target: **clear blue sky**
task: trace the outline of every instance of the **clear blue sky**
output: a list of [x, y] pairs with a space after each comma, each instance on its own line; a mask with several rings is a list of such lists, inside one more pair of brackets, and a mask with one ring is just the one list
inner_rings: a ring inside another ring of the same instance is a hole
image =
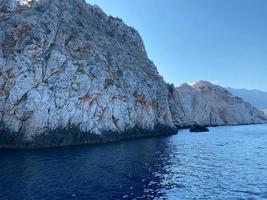
[[199, 80], [206, 80], [214, 82], [223, 86], [230, 86], [236, 88], [259, 89], [267, 91], [267, 0], [86, 0], [90, 3], [99, 5], [106, 13], [123, 19], [125, 23], [132, 26], [137, 29], [143, 38], [149, 57], [156, 65], [160, 73], [166, 81], [178, 85], [184, 82], [190, 83]]

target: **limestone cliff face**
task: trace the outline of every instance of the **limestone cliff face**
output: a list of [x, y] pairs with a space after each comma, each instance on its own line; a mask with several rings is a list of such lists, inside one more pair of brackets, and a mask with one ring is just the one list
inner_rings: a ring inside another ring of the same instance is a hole
[[[178, 122], [179, 125], [186, 126], [197, 123], [198, 124], [206, 125], [210, 126], [225, 125], [250, 124], [261, 123], [266, 123], [266, 116], [264, 116], [264, 113], [251, 106], [249, 103], [243, 102], [242, 98], [235, 97], [224, 88], [210, 83], [205, 81], [199, 81], [191, 86], [187, 84], [184, 84], [177, 88], [175, 93], [176, 97], [180, 103], [181, 107], [179, 109], [178, 114], [174, 114], [173, 116]], [[178, 108], [174, 108], [171, 110], [175, 110]], [[182, 114], [183, 118], [180, 118]]]
[[[142, 39], [136, 30], [126, 25], [119, 19], [108, 16], [98, 7], [89, 5], [83, 0], [2, 0], [0, 4], [0, 147], [12, 147], [33, 148], [105, 142], [126, 138], [155, 135], [172, 134], [177, 132], [176, 126], [186, 126], [195, 121], [202, 124], [220, 125], [227, 124], [260, 123], [264, 121], [260, 112], [219, 89], [212, 89], [195, 85], [194, 88], [185, 85], [177, 90], [172, 86], [167, 85], [158, 73], [154, 64], [148, 59]], [[219, 106], [214, 106], [220, 101]]]
[[[154, 65], [148, 58], [141, 38], [137, 31], [131, 27], [127, 26], [119, 19], [107, 16], [100, 8], [88, 4], [81, 0], [48, 0], [32, 1], [21, 0], [2, 2], [0, 18], [0, 112], [2, 139], [2, 145], [20, 145], [29, 146], [37, 144], [43, 146], [63, 145], [96, 142], [101, 142], [103, 138], [116, 133], [118, 138], [123, 137], [134, 130], [139, 134], [162, 134], [161, 128], [167, 128], [166, 134], [175, 133], [176, 129], [173, 124], [168, 102], [168, 88]], [[69, 130], [64, 133], [59, 130]], [[70, 132], [81, 132], [76, 134]]]
[[15, 10], [17, 6], [17, 1], [15, 0], [1, 0], [0, 5], [0, 9], [2, 12], [6, 12], [10, 11], [11, 12]]

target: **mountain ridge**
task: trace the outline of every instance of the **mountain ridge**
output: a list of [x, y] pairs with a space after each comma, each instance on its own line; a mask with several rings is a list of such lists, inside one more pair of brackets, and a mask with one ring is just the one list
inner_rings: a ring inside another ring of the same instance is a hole
[[[263, 112], [259, 111], [248, 103], [243, 101], [241, 98], [233, 96], [229, 91], [222, 87], [211, 83], [207, 81], [199, 81], [191, 85], [187, 84], [183, 84], [176, 88], [176, 98], [180, 100], [182, 109], [180, 109], [179, 113], [184, 113], [182, 120], [180, 117], [180, 124], [188, 125], [199, 124], [203, 124], [209, 126], [217, 126], [231, 124], [231, 125], [244, 124], [250, 124], [257, 123], [258, 120], [264, 122], [265, 118], [263, 115]], [[253, 113], [255, 114], [255, 119], [252, 114]], [[258, 115], [259, 119], [256, 119]]]
[[236, 89], [228, 87], [226, 89], [235, 95], [240, 97], [246, 101], [251, 103], [254, 106], [259, 109], [267, 109], [267, 92], [259, 90], [255, 90], [241, 89]]

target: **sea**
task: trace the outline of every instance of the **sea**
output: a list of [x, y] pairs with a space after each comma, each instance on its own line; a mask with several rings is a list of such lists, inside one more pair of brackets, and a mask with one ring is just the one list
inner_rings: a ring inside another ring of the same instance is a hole
[[234, 199], [267, 199], [267, 125], [252, 125], [250, 126], [240, 126], [216, 127], [210, 128], [210, 132], [204, 133], [190, 133], [187, 129], [179, 131], [177, 135], [161, 137], [135, 139], [106, 144], [36, 150], [0, 150], [0, 200], [95, 200], [126, 199], [169, 199], [173, 200], [200, 199], [225, 199], [229, 200]]

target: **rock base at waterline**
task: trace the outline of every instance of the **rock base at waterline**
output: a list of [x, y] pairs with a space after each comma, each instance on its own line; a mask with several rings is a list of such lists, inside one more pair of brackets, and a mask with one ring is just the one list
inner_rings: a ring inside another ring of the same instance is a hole
[[76, 128], [72, 128], [65, 130], [60, 129], [53, 131], [34, 137], [30, 140], [25, 140], [23, 134], [18, 134], [9, 133], [4, 131], [0, 131], [0, 148], [5, 149], [14, 149], [12, 148], [21, 149], [32, 149], [47, 148], [67, 146], [71, 146], [87, 144], [97, 144], [113, 142], [126, 139], [147, 137], [160, 136], [164, 136], [177, 134], [178, 131], [177, 128], [162, 125], [158, 125], [152, 130], [143, 129], [138, 127], [129, 129], [124, 132], [117, 132], [107, 131], [100, 135], [93, 134], [88, 132], [82, 132]]

